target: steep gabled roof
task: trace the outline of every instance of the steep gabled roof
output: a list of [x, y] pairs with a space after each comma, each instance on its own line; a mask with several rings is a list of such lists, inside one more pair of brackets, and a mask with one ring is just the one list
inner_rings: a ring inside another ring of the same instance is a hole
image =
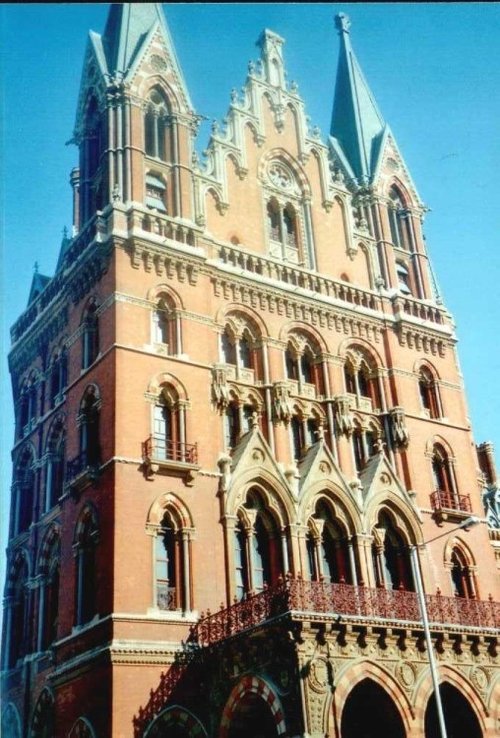
[[28, 306], [41, 294], [49, 282], [51, 278], [48, 276], [40, 274], [38, 271], [35, 271], [33, 277], [28, 300]]
[[351, 47], [349, 32], [350, 22], [346, 15], [340, 13], [336, 18], [336, 23], [341, 39], [341, 43], [336, 82], [331, 127], [331, 135], [336, 141], [343, 152], [359, 184], [369, 184], [375, 170], [381, 141], [386, 124]]

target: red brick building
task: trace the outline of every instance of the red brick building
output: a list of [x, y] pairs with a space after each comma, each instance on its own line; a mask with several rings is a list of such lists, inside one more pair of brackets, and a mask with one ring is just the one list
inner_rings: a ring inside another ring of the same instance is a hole
[[[11, 737], [241, 736], [437, 737], [436, 705], [411, 556], [417, 551], [449, 738], [498, 736], [500, 696], [497, 650], [500, 552], [495, 468], [490, 445], [475, 448], [468, 422], [452, 318], [435, 293], [422, 234], [423, 205], [394, 138], [376, 104], [351, 48], [348, 18], [339, 15], [340, 57], [329, 140], [310, 128], [297, 87], [286, 82], [282, 38], [266, 29], [259, 40], [260, 58], [249, 66], [244, 91], [234, 92], [224, 126], [214, 125], [204, 161], [198, 159], [193, 144], [199, 126], [160, 5], [112, 5], [103, 35], [90, 33], [78, 102], [75, 135], [81, 158], [70, 176], [74, 193], [74, 234], [64, 241], [54, 277], [35, 275], [28, 308], [13, 326], [10, 359], [17, 419], [4, 621], [2, 735]], [[480, 524], [462, 526], [473, 515]]]

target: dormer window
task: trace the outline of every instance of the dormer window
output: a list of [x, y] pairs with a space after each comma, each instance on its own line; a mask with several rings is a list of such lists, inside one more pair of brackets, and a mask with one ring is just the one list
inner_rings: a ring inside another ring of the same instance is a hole
[[165, 213], [167, 212], [166, 204], [166, 185], [162, 179], [157, 175], [148, 173], [145, 180], [146, 186], [146, 204], [149, 208], [158, 210]]

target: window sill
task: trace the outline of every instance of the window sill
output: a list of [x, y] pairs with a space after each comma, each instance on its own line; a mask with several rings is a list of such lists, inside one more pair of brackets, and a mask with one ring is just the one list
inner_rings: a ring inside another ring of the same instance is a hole
[[148, 618], [160, 621], [176, 622], [183, 623], [189, 622], [190, 623], [195, 623], [199, 620], [199, 615], [197, 611], [169, 610], [161, 610], [158, 608], [152, 607], [147, 610], [146, 614]]

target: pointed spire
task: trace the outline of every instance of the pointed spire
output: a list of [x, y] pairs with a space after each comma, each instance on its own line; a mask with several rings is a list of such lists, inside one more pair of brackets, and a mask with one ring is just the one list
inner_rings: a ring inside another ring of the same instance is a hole
[[156, 22], [164, 23], [161, 3], [112, 3], [102, 39], [109, 71], [125, 73], [132, 63], [143, 40]]
[[381, 138], [386, 125], [351, 47], [350, 36], [350, 21], [347, 15], [342, 13], [336, 16], [335, 21], [341, 41], [331, 126], [331, 134], [337, 141], [359, 184], [366, 184], [370, 181], [375, 169]]

